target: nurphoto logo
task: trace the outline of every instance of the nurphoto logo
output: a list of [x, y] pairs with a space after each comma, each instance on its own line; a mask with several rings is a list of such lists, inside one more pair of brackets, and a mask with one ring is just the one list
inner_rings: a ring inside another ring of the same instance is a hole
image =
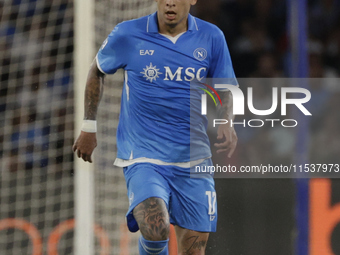
[[[294, 105], [306, 116], [313, 116], [304, 105], [305, 104], [310, 101], [311, 97], [310, 91], [304, 88], [294, 87], [282, 87], [280, 92], [281, 96], [280, 99], [278, 94], [279, 90], [276, 86], [272, 88], [272, 104], [269, 109], [261, 110], [255, 108], [254, 105], [253, 88], [248, 86], [247, 93], [247, 105], [248, 109], [252, 114], [260, 116], [267, 116], [272, 114], [279, 108], [279, 98], [280, 100], [281, 116], [287, 116], [287, 105]], [[213, 119], [213, 126], [229, 124], [230, 126], [239, 125], [253, 127], [263, 127], [267, 121], [273, 128], [276, 123], [280, 123], [283, 127], [295, 127], [298, 125], [298, 121], [294, 119], [262, 119], [252, 119], [248, 120], [244, 119], [240, 122], [224, 119]], [[214, 88], [219, 89], [228, 90], [231, 92], [233, 99], [233, 115], [245, 115], [245, 96], [241, 89], [237, 86], [225, 84], [216, 84]], [[210, 93], [207, 89], [199, 88], [207, 93], [201, 95], [201, 115], [207, 115], [207, 94], [213, 99], [216, 106], [217, 106], [217, 102], [211, 92]], [[219, 100], [222, 107], [222, 102], [220, 96], [215, 89], [208, 85], [204, 84], [206, 86], [214, 93]], [[298, 98], [290, 98], [288, 94], [303, 95]]]

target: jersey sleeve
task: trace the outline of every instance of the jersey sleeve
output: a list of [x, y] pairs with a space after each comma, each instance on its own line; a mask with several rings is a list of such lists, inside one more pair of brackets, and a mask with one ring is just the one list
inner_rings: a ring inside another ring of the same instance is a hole
[[123, 68], [126, 64], [126, 56], [125, 51], [127, 44], [127, 39], [122, 27], [121, 24], [118, 24], [105, 40], [102, 45], [98, 52], [96, 57], [98, 69], [102, 72], [106, 74], [114, 74], [119, 68]]
[[211, 62], [208, 74], [208, 77], [213, 78], [221, 78], [225, 79], [228, 84], [237, 86], [238, 82], [235, 75], [230, 55], [225, 38], [221, 30], [218, 29], [218, 32], [214, 34], [212, 49], [212, 55]]

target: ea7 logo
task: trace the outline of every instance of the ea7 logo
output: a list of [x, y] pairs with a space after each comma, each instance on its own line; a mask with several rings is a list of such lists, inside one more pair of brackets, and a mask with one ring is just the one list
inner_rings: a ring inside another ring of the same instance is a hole
[[153, 55], [154, 54], [154, 50], [140, 50], [140, 55]]

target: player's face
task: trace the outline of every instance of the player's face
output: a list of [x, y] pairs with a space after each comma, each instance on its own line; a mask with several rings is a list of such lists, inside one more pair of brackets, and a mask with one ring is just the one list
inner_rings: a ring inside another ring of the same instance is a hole
[[171, 32], [181, 32], [186, 31], [187, 27], [187, 20], [188, 14], [190, 10], [191, 5], [196, 4], [197, 0], [156, 0], [158, 7], [158, 19], [160, 31], [160, 33], [175, 29], [176, 30]]

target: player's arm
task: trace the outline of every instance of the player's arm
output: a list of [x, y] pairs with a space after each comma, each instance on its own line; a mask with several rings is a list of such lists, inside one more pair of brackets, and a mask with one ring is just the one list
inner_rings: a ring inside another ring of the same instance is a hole
[[238, 138], [237, 137], [234, 127], [229, 124], [231, 120], [234, 120], [233, 109], [233, 99], [231, 91], [225, 91], [219, 92], [222, 102], [222, 106], [219, 106], [218, 111], [218, 116], [220, 119], [224, 119], [228, 120], [228, 124], [219, 125], [217, 132], [217, 139], [222, 141], [214, 144], [217, 149], [217, 153], [221, 153], [224, 152], [228, 153], [228, 157], [230, 158], [234, 152], [236, 148]]
[[84, 101], [85, 110], [84, 121], [86, 121], [88, 126], [84, 128], [84, 124], [80, 134], [73, 146], [73, 151], [76, 152], [77, 156], [85, 161], [92, 163], [91, 155], [93, 151], [97, 145], [96, 134], [96, 123], [94, 122], [96, 119], [97, 111], [103, 92], [104, 79], [105, 75], [97, 68], [96, 59], [92, 63], [88, 74], [85, 91], [85, 103]]
[[[208, 75], [208, 77], [217, 78], [224, 78], [225, 84], [238, 85], [235, 75], [234, 71], [232, 67], [232, 63], [230, 55], [223, 32], [219, 29], [217, 27], [213, 27], [215, 30], [213, 34], [213, 46], [212, 55], [213, 53], [211, 64]], [[218, 110], [218, 116], [220, 119], [224, 119], [228, 120], [228, 124], [219, 125], [217, 133], [217, 139], [221, 141], [214, 144], [217, 149], [217, 153], [227, 153], [227, 157], [231, 157], [234, 152], [236, 148], [237, 142], [237, 136], [234, 128], [229, 125], [230, 121], [234, 119], [233, 110], [233, 99], [232, 95], [230, 91], [218, 91], [221, 97], [222, 103]]]

